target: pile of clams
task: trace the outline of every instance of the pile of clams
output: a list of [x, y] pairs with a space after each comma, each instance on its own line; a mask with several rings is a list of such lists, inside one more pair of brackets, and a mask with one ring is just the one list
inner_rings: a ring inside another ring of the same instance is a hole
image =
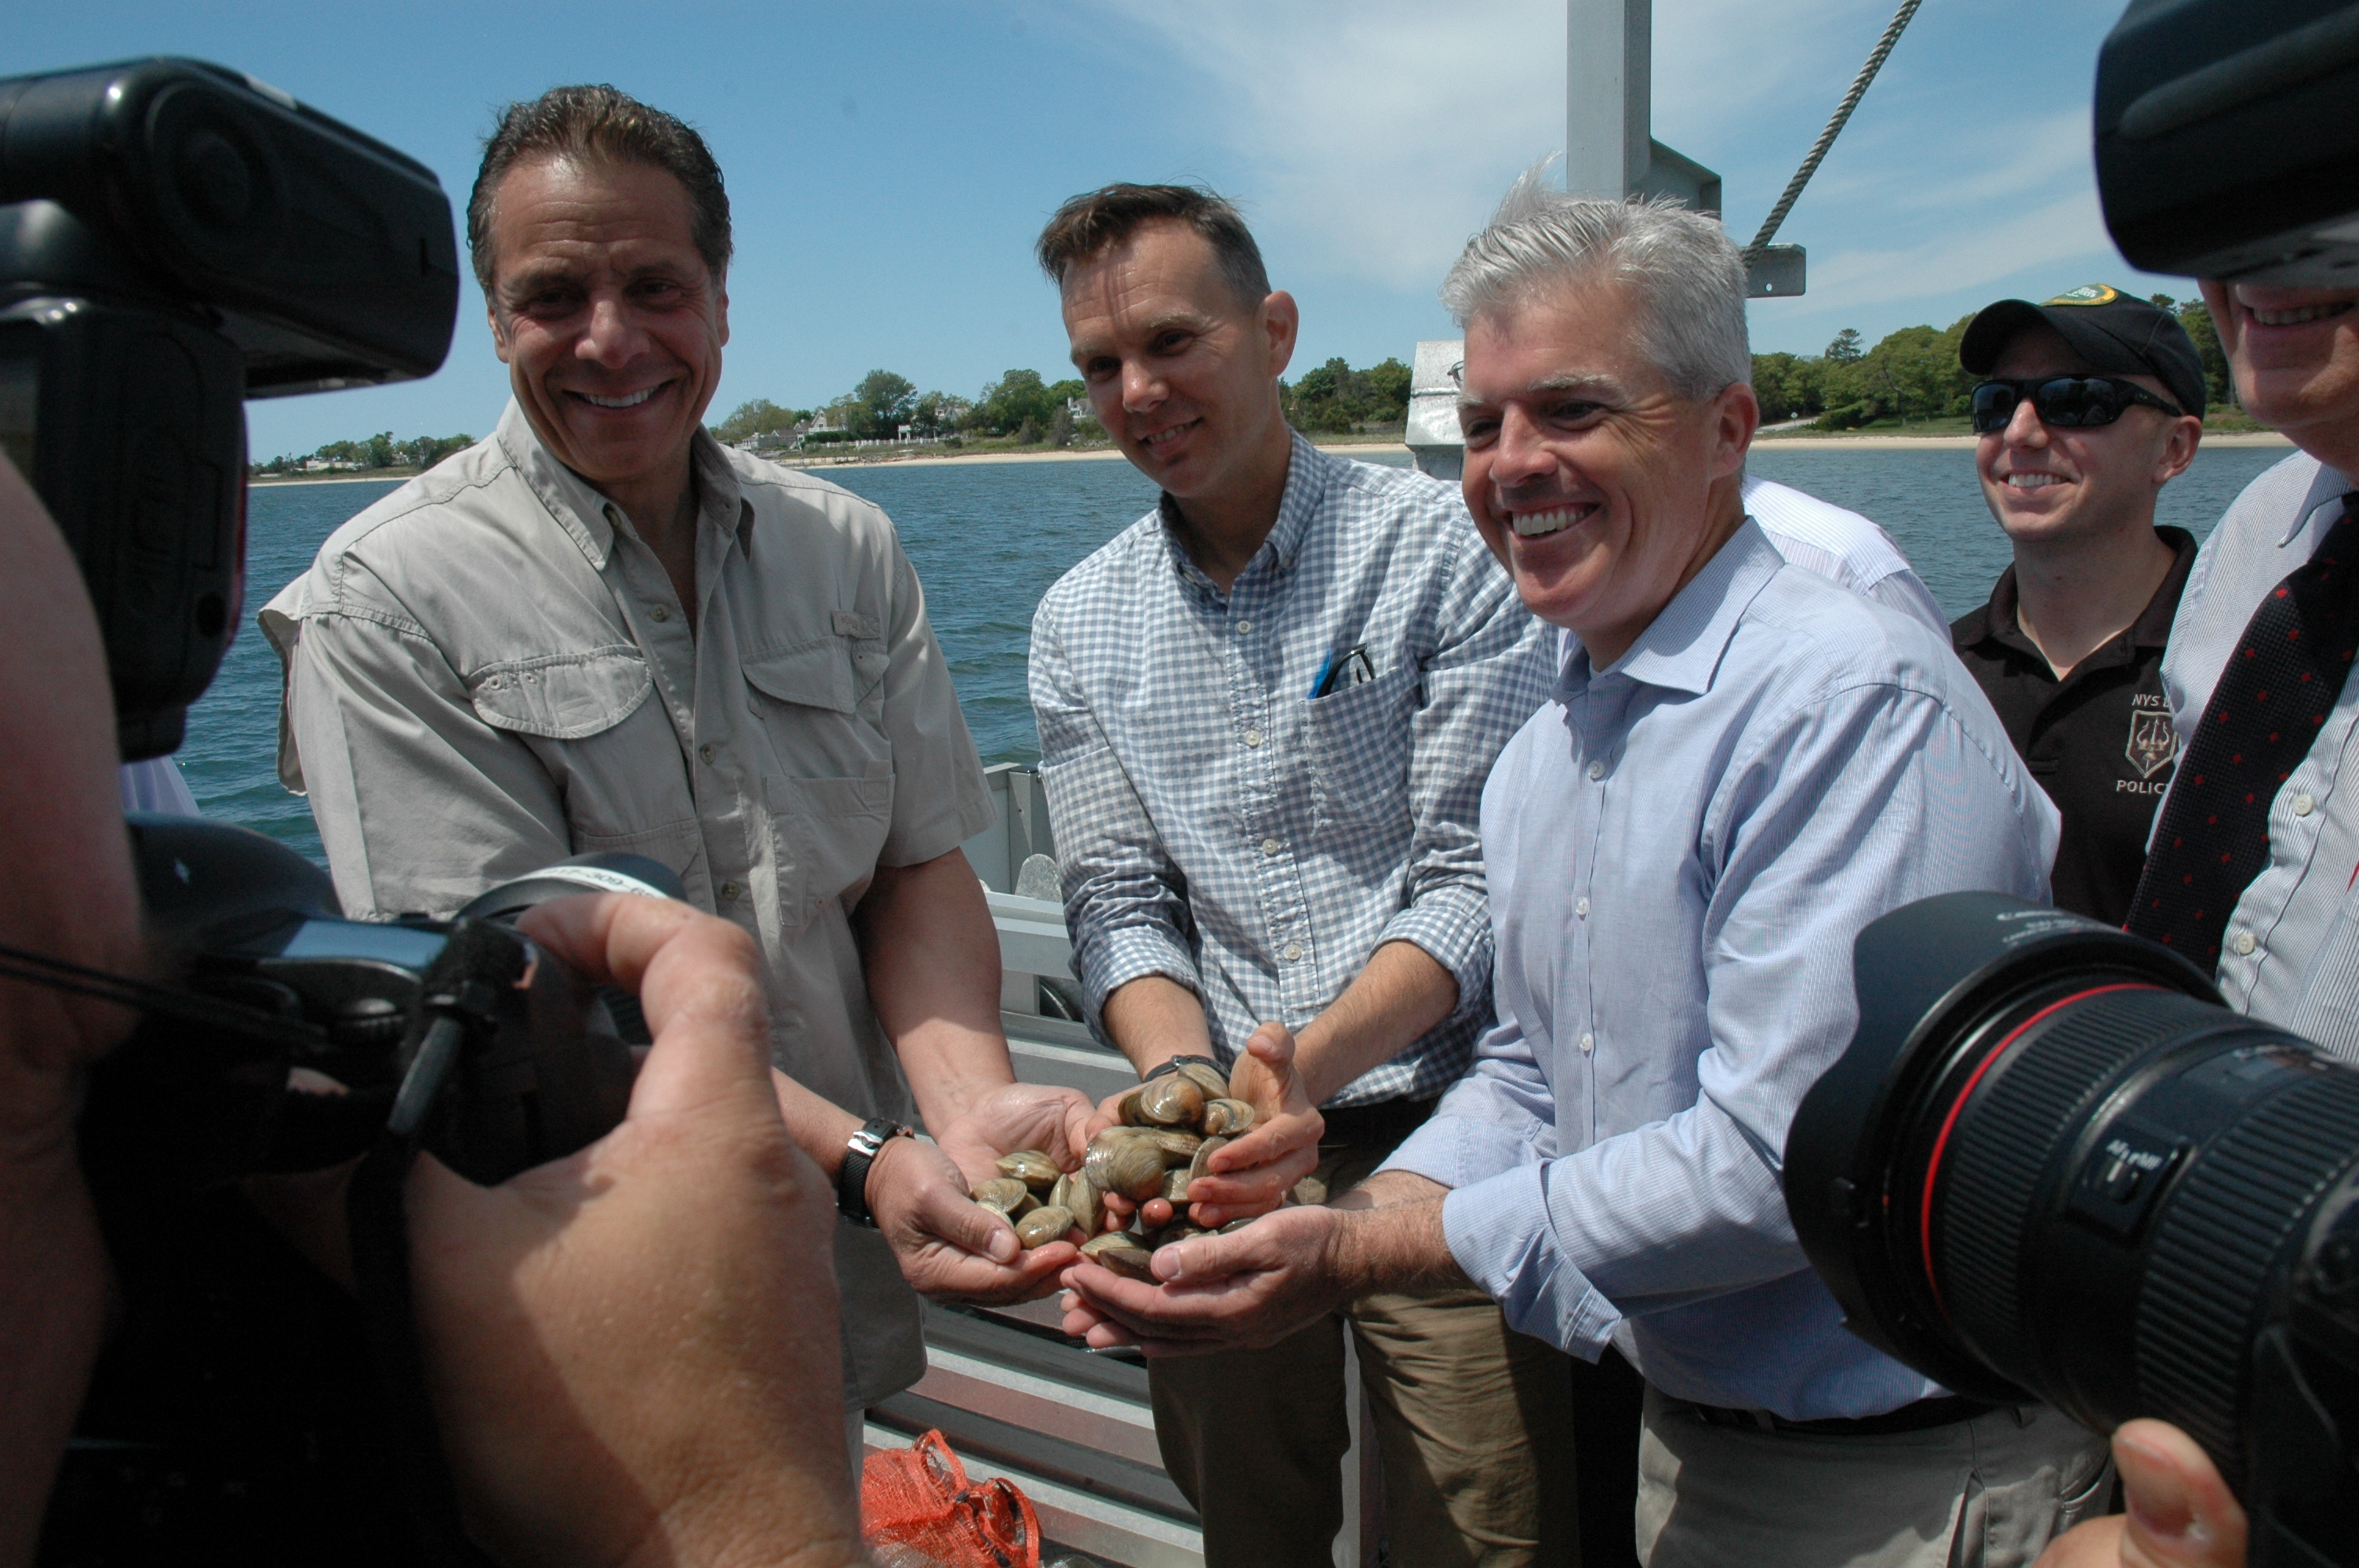
[[[1156, 1248], [1209, 1231], [1189, 1219], [1186, 1195], [1191, 1181], [1208, 1173], [1210, 1155], [1253, 1127], [1256, 1113], [1248, 1103], [1227, 1097], [1227, 1084], [1215, 1068], [1185, 1062], [1176, 1071], [1137, 1085], [1116, 1101], [1120, 1123], [1099, 1133], [1089, 1144], [1082, 1169], [1068, 1175], [1041, 1151], [1019, 1151], [998, 1161], [1001, 1175], [975, 1188], [974, 1200], [1006, 1215], [1027, 1250], [1064, 1238], [1076, 1226], [1090, 1238], [1080, 1249], [1085, 1257], [1126, 1277], [1152, 1281], [1147, 1261]], [[1111, 1193], [1138, 1204], [1159, 1196], [1173, 1204], [1174, 1218], [1159, 1228], [1104, 1231], [1103, 1196]], [[1247, 1222], [1240, 1218], [1223, 1229], [1240, 1227]]]

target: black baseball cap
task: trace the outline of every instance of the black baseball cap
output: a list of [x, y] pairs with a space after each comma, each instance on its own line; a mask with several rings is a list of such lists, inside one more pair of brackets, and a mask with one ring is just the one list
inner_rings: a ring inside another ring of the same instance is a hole
[[2153, 376], [2161, 381], [2183, 411], [2201, 416], [2206, 406], [2204, 370], [2200, 353], [2173, 314], [2104, 284], [2089, 284], [2037, 305], [2022, 299], [2006, 299], [1986, 307], [1973, 319], [1961, 341], [1960, 362], [1970, 374], [1987, 375], [2008, 344], [2025, 327], [2040, 322], [2054, 330], [2093, 371]]

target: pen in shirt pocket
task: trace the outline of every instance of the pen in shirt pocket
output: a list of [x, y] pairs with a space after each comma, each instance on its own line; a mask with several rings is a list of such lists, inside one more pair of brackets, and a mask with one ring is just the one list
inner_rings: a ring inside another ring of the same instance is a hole
[[1314, 700], [1338, 690], [1372, 682], [1375, 677], [1364, 643], [1339, 654], [1332, 651], [1323, 661], [1309, 698]]

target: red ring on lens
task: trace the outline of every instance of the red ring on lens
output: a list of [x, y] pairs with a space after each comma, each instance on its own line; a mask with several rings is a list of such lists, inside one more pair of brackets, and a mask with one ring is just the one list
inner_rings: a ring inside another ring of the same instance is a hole
[[2059, 1011], [2095, 996], [2121, 990], [2167, 989], [2145, 982], [2117, 982], [2078, 991], [2044, 1007], [2010, 1031], [1984, 1058], [1956, 1095], [1941, 1126], [1927, 1164], [1919, 1221], [1920, 1251], [1925, 1281], [1938, 1309], [1947, 1317], [1947, 1310], [1934, 1276], [1930, 1235], [1936, 1181], [1947, 1141], [1962, 1111], [1982, 1077], [2027, 1032]]

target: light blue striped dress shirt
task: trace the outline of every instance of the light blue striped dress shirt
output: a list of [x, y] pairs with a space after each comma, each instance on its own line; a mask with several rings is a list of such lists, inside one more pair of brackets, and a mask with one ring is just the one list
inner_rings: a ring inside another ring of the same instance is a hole
[[1658, 1388], [1677, 1398], [1807, 1420], [1878, 1414], [1934, 1391], [1928, 1380], [1852, 1337], [1799, 1249], [1779, 1188], [1784, 1138], [1798, 1099], [1848, 1044], [1856, 1019], [1851, 954], [1855, 933], [1881, 913], [1940, 892], [1985, 888], [2044, 901], [2059, 817], [2027, 777], [1987, 702], [1944, 642], [1918, 622], [1782, 563], [1757, 524], [1748, 521], [1614, 664], [1598, 672], [1576, 643], [1552, 697], [1502, 752], [1485, 791], [1481, 818], [1494, 897], [1498, 1023], [1478, 1044], [1476, 1067], [1389, 1162], [1452, 1187], [1442, 1214], [1451, 1254], [1518, 1329], [1593, 1358], [1613, 1341]]
[[[1093, 1024], [1109, 992], [1143, 975], [1163, 975], [1195, 990], [1204, 1003], [1215, 1054], [1226, 1065], [1265, 1020], [1299, 1029], [1334, 1001], [1384, 941], [1415, 943], [1458, 979], [1459, 1006], [1440, 1025], [1329, 1099], [1330, 1108], [1435, 1096], [1466, 1069], [1474, 1037], [1490, 1021], [1491, 935], [1476, 820], [1483, 780], [1499, 749], [1546, 697], [1552, 673], [1542, 633], [1476, 532], [1454, 485], [1321, 453], [1297, 436], [1277, 519], [1262, 547], [1225, 593], [1187, 557], [1158, 508], [1073, 568], [1042, 598], [1034, 623], [1028, 674], [1075, 962]], [[1358, 649], [1373, 679], [1312, 696], [1325, 667]]]
[[[2268, 815], [2269, 860], [2242, 893], [2224, 934], [2216, 979], [2223, 995], [2235, 1010], [2292, 1030], [2347, 1060], [2359, 1061], [2359, 677], [2348, 679], [2308, 753], [2277, 791]], [[2260, 475], [2242, 492], [2205, 543], [2189, 576], [2166, 651], [2162, 673], [2178, 735], [2190, 741], [2224, 666], [2265, 595], [2309, 559], [2343, 514], [2344, 495], [2359, 485], [2307, 454], [2296, 453]]]

